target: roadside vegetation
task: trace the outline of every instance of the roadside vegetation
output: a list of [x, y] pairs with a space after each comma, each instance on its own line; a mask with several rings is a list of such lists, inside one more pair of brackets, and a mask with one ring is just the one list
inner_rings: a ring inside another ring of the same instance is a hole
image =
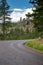
[[35, 40], [28, 42], [27, 42], [26, 46], [32, 48], [43, 52], [43, 40], [41, 39], [39, 40]]

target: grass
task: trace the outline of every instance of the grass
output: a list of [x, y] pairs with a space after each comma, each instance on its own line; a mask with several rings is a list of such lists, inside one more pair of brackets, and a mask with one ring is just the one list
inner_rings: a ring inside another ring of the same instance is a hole
[[26, 46], [29, 47], [30, 47], [37, 50], [42, 51], [43, 51], [43, 42], [41, 42], [38, 40], [34, 40], [30, 42], [27, 42]]

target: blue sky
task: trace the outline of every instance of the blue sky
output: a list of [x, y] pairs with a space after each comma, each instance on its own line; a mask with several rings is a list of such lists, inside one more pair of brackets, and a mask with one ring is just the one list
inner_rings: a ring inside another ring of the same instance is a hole
[[8, 5], [9, 4], [11, 9], [16, 8], [26, 9], [27, 8], [31, 8], [32, 6], [29, 2], [29, 0], [6, 0], [8, 1]]
[[13, 22], [15, 22], [16, 20], [16, 22], [20, 20], [20, 16], [21, 17], [23, 18], [21, 19], [26, 18], [26, 14], [29, 12], [30, 13], [34, 12], [32, 10], [32, 6], [29, 2], [29, 0], [7, 0], [8, 4], [9, 5], [11, 10], [13, 10], [13, 11], [10, 15], [12, 19], [10, 20]]

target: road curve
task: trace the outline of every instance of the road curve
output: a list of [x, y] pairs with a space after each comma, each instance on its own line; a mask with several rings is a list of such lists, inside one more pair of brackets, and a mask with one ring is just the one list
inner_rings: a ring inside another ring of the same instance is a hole
[[43, 53], [38, 52], [29, 48], [28, 50], [23, 44], [27, 42], [28, 41], [30, 40], [15, 40], [13, 41], [0, 41], [0, 65], [43, 65]]

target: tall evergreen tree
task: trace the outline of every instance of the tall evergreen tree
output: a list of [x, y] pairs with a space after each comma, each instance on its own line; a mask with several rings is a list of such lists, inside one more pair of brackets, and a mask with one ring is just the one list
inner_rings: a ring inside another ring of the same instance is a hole
[[8, 20], [9, 22], [11, 18], [9, 16], [10, 11], [9, 10], [9, 6], [6, 0], [0, 0], [0, 15], [2, 18], [2, 27], [3, 35], [3, 39], [6, 39], [6, 30], [8, 26], [7, 27], [8, 22]]
[[30, 3], [34, 5], [35, 9], [34, 7], [32, 16], [34, 16], [33, 20], [34, 20], [35, 27], [37, 27], [39, 31], [43, 31], [43, 0], [30, 0]]
[[33, 6], [33, 10], [32, 8], [33, 12], [32, 14], [26, 14], [27, 17], [32, 17], [32, 22], [33, 22], [35, 27], [36, 27], [39, 32], [39, 34], [40, 32], [43, 38], [43, 0], [30, 0], [30, 2]]

